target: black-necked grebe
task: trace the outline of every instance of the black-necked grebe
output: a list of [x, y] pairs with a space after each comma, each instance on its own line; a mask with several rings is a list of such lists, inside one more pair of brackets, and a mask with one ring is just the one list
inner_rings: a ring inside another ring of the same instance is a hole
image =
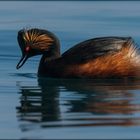
[[41, 54], [43, 55], [40, 61], [38, 72], [38, 76], [56, 77], [65, 78], [95, 78], [118, 77], [131, 77], [139, 75], [140, 65], [140, 57], [139, 50], [136, 46], [132, 38], [130, 37], [104, 37], [87, 40], [76, 45], [61, 55], [60, 52], [60, 44], [58, 39], [53, 33], [45, 30], [34, 28], [27, 30], [20, 30], [18, 33], [18, 42], [20, 47], [22, 51], [22, 57], [17, 66], [18, 70], [25, 62], [28, 58], [37, 55]]

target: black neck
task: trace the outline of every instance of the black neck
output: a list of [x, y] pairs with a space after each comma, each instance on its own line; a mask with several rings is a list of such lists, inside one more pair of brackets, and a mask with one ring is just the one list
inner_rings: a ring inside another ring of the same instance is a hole
[[57, 59], [61, 57], [60, 50], [60, 44], [58, 39], [56, 38], [54, 45], [53, 45], [51, 50], [48, 52], [44, 52], [44, 53], [40, 61], [38, 72], [38, 74], [43, 73], [45, 72], [47, 65], [46, 67], [47, 63], [48, 63], [53, 60]]

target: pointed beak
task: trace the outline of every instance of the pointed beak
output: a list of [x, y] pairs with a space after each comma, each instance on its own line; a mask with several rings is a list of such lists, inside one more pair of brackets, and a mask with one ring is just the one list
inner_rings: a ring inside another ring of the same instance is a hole
[[16, 67], [17, 69], [21, 68], [29, 57], [28, 54], [26, 54], [22, 56]]

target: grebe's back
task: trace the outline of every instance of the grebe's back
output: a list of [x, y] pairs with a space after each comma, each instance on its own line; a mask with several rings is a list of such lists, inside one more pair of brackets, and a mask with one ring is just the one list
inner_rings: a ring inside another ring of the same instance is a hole
[[131, 77], [140, 75], [140, 56], [138, 47], [136, 47], [136, 45], [131, 37], [102, 37], [100, 38], [96, 38], [85, 41], [76, 45], [69, 50], [65, 52], [62, 56], [67, 62], [67, 64], [71, 67], [68, 67], [68, 73], [74, 73], [72, 74], [76, 76], [74, 77], [89, 77], [89, 78], [93, 77], [97, 77], [101, 78], [106, 77]]
[[69, 62], [73, 63], [77, 62], [82, 63], [89, 60], [94, 59], [101, 56], [109, 54], [113, 54], [118, 52], [122, 50], [122, 48], [130, 47], [130, 46], [135, 48], [135, 45], [133, 39], [130, 37], [102, 37], [98, 38], [95, 38], [87, 40], [76, 45], [61, 55], [67, 59], [69, 59]]

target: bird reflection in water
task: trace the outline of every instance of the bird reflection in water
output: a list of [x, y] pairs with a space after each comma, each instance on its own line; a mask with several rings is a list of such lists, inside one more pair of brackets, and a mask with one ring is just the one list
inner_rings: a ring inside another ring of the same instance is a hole
[[127, 80], [121, 79], [105, 80], [95, 79], [97, 80], [89, 79], [68, 79], [70, 80], [64, 79], [43, 79], [39, 78], [38, 81], [38, 86], [32, 87], [34, 86], [25, 86], [19, 85], [20, 92], [19, 90], [20, 96], [20, 104], [17, 108], [17, 116], [20, 121], [38, 123], [43, 127], [60, 127], [69, 126], [67, 127], [74, 126], [123, 126], [140, 125], [140, 117], [138, 114], [140, 111], [140, 97], [138, 93], [140, 89], [140, 80], [128, 79]]

